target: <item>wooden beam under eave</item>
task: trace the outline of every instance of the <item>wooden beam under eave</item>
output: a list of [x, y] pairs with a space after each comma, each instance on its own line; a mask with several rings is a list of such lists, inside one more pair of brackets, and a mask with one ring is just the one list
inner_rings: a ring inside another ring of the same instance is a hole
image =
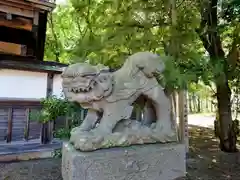
[[33, 7], [37, 8], [41, 10], [48, 11], [46, 12], [50, 12], [54, 9], [53, 8], [45, 6], [38, 4], [33, 4]]
[[1, 4], [3, 4], [7, 6], [10, 6], [22, 9], [32, 10], [34, 9], [31, 5], [30, 3], [27, 3], [23, 1], [15, 0], [4, 0], [6, 1], [1, 1]]
[[53, 10], [56, 6], [56, 4], [48, 2], [46, 2], [39, 0], [3, 0], [5, 1], [0, 3], [3, 5], [9, 6], [26, 10], [35, 10], [33, 9], [40, 11], [44, 11], [42, 12], [46, 11], [49, 12], [53, 11]]
[[39, 12], [37, 11], [35, 11], [34, 14], [33, 24], [38, 26], [39, 22]]
[[[32, 24], [31, 20], [26, 19], [22, 18], [14, 18], [11, 20], [6, 20], [3, 16], [0, 16], [0, 26], [11, 27], [9, 28], [23, 29], [29, 31], [33, 30], [32, 29]], [[1, 12], [0, 14], [1, 15]]]
[[0, 0], [0, 12], [11, 13], [9, 14], [17, 15], [25, 17], [32, 18], [34, 17], [34, 12], [30, 10], [18, 8], [17, 7], [9, 6], [2, 4]]
[[0, 41], [0, 53], [3, 53], [1, 52], [6, 53], [18, 55], [21, 55], [21, 45], [19, 44], [4, 42]]
[[32, 3], [47, 7], [51, 8], [53, 10], [56, 6], [56, 4], [49, 2], [45, 1], [33, 0], [26, 0], [24, 1], [32, 2]]

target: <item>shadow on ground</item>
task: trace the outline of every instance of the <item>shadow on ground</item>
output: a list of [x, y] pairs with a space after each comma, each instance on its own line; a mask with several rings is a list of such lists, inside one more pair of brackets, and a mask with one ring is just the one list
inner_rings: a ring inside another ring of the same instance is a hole
[[[219, 151], [218, 146], [218, 141], [214, 137], [212, 129], [203, 127], [195, 126], [190, 125], [189, 129], [190, 137], [190, 151], [188, 155], [187, 164], [187, 177], [180, 180], [240, 180], [240, 158], [239, 153], [229, 154]], [[61, 180], [61, 159], [46, 159], [44, 160], [40, 160], [28, 161], [16, 163], [0, 163], [0, 180], [31, 180], [29, 179], [38, 180]]]
[[189, 128], [190, 142], [189, 141], [190, 146], [189, 148], [190, 150], [187, 161], [187, 169], [188, 173], [185, 179], [198, 180], [240, 180], [240, 158], [239, 153], [224, 153], [219, 150], [218, 144], [218, 140], [214, 137], [214, 133], [213, 129], [204, 127], [195, 126], [191, 125]]

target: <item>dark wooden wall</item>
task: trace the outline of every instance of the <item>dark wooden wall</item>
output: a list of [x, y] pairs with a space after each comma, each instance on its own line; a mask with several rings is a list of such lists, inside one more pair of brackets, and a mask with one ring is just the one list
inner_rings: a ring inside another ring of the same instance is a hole
[[41, 107], [39, 102], [4, 102], [6, 103], [0, 102], [0, 142], [7, 142], [7, 143], [19, 141], [39, 140], [40, 142], [41, 130], [41, 124], [36, 121], [37, 120], [31, 119], [30, 120], [30, 115], [31, 111], [38, 111], [42, 108]]
[[8, 109], [0, 108], [0, 142], [5, 141], [7, 136], [8, 124]]
[[[41, 107], [40, 102], [26, 101], [0, 101], [0, 143], [13, 143], [19, 141], [30, 141], [32, 140], [44, 143], [48, 143], [51, 140], [53, 132], [59, 129], [69, 127], [69, 120], [73, 120], [65, 117], [59, 117], [54, 123], [53, 129], [47, 130], [52, 134], [46, 135], [49, 137], [43, 137], [42, 131], [45, 128], [49, 129], [49, 125], [45, 127], [40, 123], [37, 122], [31, 114], [36, 114], [36, 112], [40, 111]], [[77, 122], [79, 125], [86, 115], [87, 110], [80, 109], [78, 115], [76, 119], [80, 122]], [[43, 138], [48, 138], [49, 141], [44, 142]]]

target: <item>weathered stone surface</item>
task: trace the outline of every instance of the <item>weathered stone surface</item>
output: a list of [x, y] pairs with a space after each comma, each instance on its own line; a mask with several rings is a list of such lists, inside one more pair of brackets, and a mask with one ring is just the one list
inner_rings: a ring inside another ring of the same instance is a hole
[[177, 138], [175, 133], [169, 134], [167, 136], [163, 134], [155, 128], [155, 124], [153, 123], [151, 127], [146, 126], [141, 124], [141, 122], [128, 119], [130, 120], [124, 120], [119, 123], [111, 134], [107, 134], [102, 136], [102, 134], [94, 131], [87, 132], [83, 132], [80, 130], [75, 129], [75, 131], [71, 134], [71, 138], [70, 140], [74, 145], [75, 149], [83, 151], [92, 151], [94, 150], [114, 147], [124, 147], [132, 145], [151, 144], [161, 142], [165, 142], [176, 141]]
[[167, 144], [158, 144], [146, 145], [134, 146], [122, 148], [115, 148], [93, 151], [95, 152], [84, 152], [76, 151], [71, 144], [63, 144], [62, 170], [62, 175], [64, 180], [172, 180], [179, 177], [185, 176], [186, 167], [185, 163], [185, 149], [184, 145], [180, 144], [169, 143]]
[[[133, 108], [132, 104], [142, 97], [146, 98], [146, 108], [144, 108], [144, 120], [142, 125], [152, 127], [152, 121], [156, 121], [154, 129], [150, 129], [143, 128], [142, 139], [152, 139], [149, 135], [153, 130], [153, 136], [157, 136], [157, 142], [177, 142], [175, 126], [175, 119], [171, 112], [171, 107], [170, 102], [163, 89], [157, 80], [155, 75], [162, 73], [165, 67], [164, 63], [158, 55], [150, 52], [138, 52], [128, 57], [122, 67], [118, 70], [114, 72], [109, 72], [98, 67], [85, 63], [72, 64], [63, 71], [62, 78], [63, 91], [66, 97], [70, 101], [78, 102], [83, 107], [88, 109], [87, 115], [80, 126], [72, 130], [71, 137], [71, 141], [75, 146], [77, 148], [83, 150], [95, 150], [101, 148], [105, 148], [109, 139], [113, 138], [114, 140], [112, 144], [107, 146], [108, 147], [115, 147], [123, 144], [118, 142], [123, 139], [126, 140], [127, 144], [139, 144], [141, 135], [140, 131], [141, 127], [137, 130], [129, 129], [128, 133], [121, 131], [117, 134], [112, 132], [118, 123], [124, 119], [129, 119], [132, 113]], [[132, 135], [136, 140], [132, 141]], [[148, 131], [147, 135], [143, 133]], [[97, 122], [100, 125], [96, 126]], [[103, 145], [100, 144], [103, 140]], [[92, 144], [98, 144], [95, 146]], [[125, 138], [130, 138], [129, 140]]]

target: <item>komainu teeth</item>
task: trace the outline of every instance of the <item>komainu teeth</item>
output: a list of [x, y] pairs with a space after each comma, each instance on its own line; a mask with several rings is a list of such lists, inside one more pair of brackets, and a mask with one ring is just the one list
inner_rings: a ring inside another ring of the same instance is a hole
[[85, 93], [91, 91], [93, 89], [92, 84], [91, 86], [84, 88], [77, 88], [75, 87], [66, 89], [70, 92], [77, 93], [84, 92]]

